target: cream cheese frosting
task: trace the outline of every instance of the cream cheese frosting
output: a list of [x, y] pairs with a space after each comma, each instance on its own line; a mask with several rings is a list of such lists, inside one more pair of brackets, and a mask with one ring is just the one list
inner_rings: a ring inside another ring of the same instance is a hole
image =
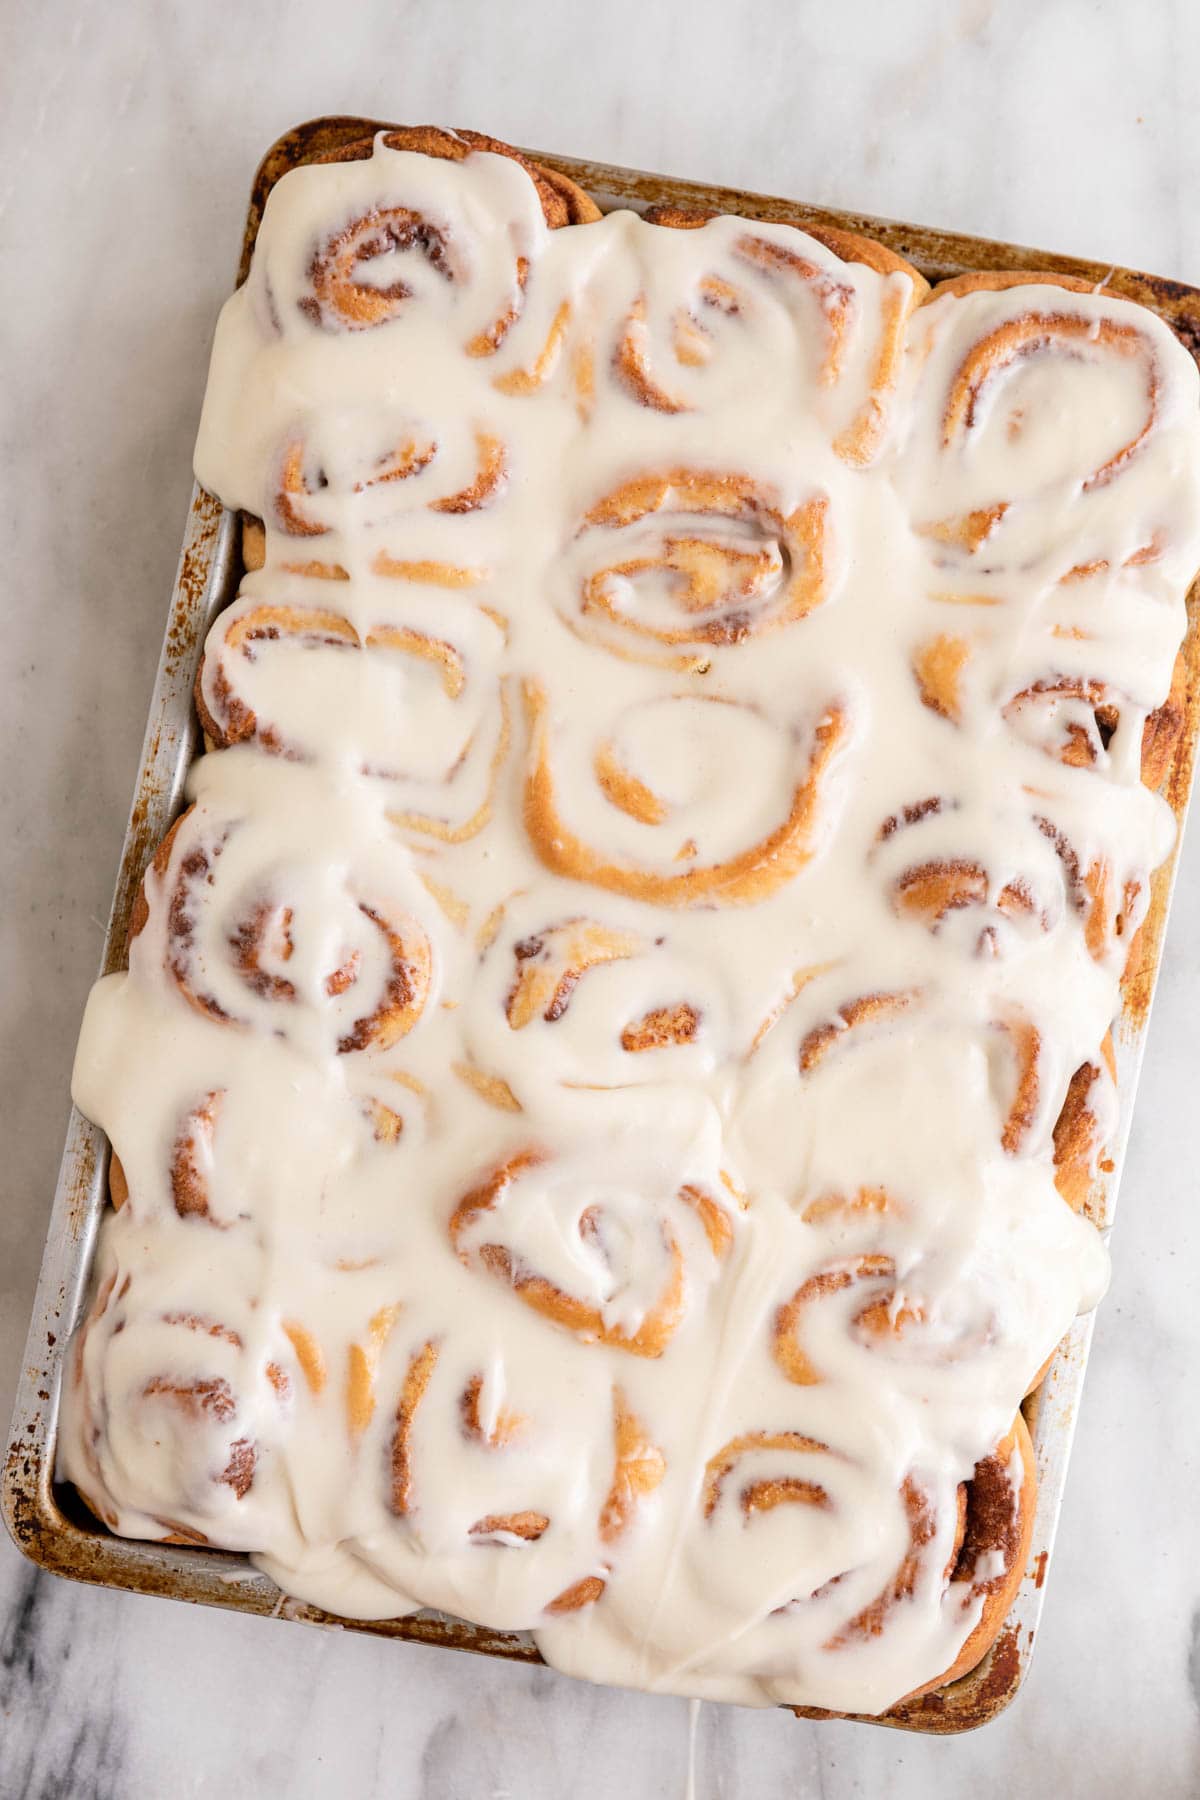
[[995, 1450], [1014, 1517], [1023, 1488], [1012, 1420], [1040, 1365], [1108, 1278], [1101, 1236], [1056, 1186], [1055, 1128], [1075, 1072], [1091, 1065], [1092, 1164], [1114, 1119], [1101, 1045], [1119, 1008], [1119, 979], [1175, 823], [1142, 779], [1143, 727], [1167, 696], [1200, 547], [1200, 416], [1194, 363], [1158, 318], [1121, 300], [1037, 284], [923, 298], [911, 275], [844, 261], [796, 228], [729, 218], [671, 231], [624, 212], [550, 232], [521, 165], [492, 153], [447, 163], [376, 144], [370, 159], [292, 171], [270, 193], [249, 278], [222, 311], [195, 457], [202, 485], [265, 523], [264, 559], [210, 631], [198, 694], [216, 749], [191, 770], [188, 811], [150, 871], [127, 969], [92, 992], [74, 1071], [76, 1102], [111, 1138], [127, 1195], [101, 1228], [94, 1292], [66, 1382], [58, 1466], [114, 1531], [245, 1551], [288, 1592], [354, 1619], [434, 1606], [495, 1629], [530, 1630], [547, 1661], [580, 1676], [713, 1698], [878, 1712], [952, 1666], [1006, 1568], [1001, 1547], [963, 1548], [959, 1495]]

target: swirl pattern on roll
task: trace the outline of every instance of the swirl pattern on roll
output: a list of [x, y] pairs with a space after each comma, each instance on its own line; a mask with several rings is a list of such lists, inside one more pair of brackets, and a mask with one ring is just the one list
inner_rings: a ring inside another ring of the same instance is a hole
[[75, 1096], [111, 1138], [110, 1210], [67, 1378], [59, 1467], [111, 1531], [245, 1551], [288, 1592], [345, 1617], [384, 1618], [427, 1605], [533, 1639], [555, 1666], [592, 1678], [736, 1701], [879, 1713], [969, 1669], [989, 1650], [1024, 1576], [1037, 1502], [1035, 1456], [1019, 1407], [1107, 1276], [1100, 1233], [1124, 1059], [1120, 997], [1143, 981], [1156, 874], [1171, 850], [1178, 747], [1191, 707], [1183, 596], [1200, 558], [1200, 421], [1194, 365], [1155, 316], [1055, 277], [964, 278], [935, 290], [883, 247], [825, 228], [657, 211], [608, 215], [556, 172], [476, 135], [423, 127], [288, 174], [271, 190], [249, 279], [222, 313], [196, 456], [199, 479], [244, 518], [241, 590], [211, 627], [195, 689], [205, 742], [181, 816], [149, 864], [132, 919], [127, 970], [94, 990], [76, 1062]]

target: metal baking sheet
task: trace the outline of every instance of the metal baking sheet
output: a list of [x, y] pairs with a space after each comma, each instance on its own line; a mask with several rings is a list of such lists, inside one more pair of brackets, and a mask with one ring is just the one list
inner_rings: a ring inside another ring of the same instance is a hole
[[[108, 1145], [103, 1133], [72, 1110], [3, 1473], [3, 1514], [19, 1549], [42, 1567], [81, 1581], [533, 1662], [541, 1660], [527, 1634], [493, 1632], [432, 1612], [382, 1622], [349, 1622], [288, 1598], [238, 1554], [121, 1539], [106, 1532], [53, 1477], [62, 1359], [85, 1302], [96, 1235], [107, 1201]], [[155, 847], [180, 807], [188, 769], [201, 748], [191, 691], [208, 625], [236, 593], [242, 570], [238, 518], [197, 487], [192, 496], [106, 938], [101, 974], [123, 967], [130, 909]], [[529, 153], [583, 185], [605, 210], [663, 202], [791, 221], [823, 223], [873, 236], [913, 262], [933, 281], [969, 269], [1031, 269], [1073, 274], [1158, 312], [1200, 361], [1200, 290], [1164, 278], [1000, 243], [535, 151]], [[971, 1729], [995, 1715], [1014, 1697], [1030, 1660], [1058, 1518], [1092, 1330], [1091, 1317], [1077, 1320], [1061, 1345], [1042, 1388], [1025, 1406], [1037, 1454], [1039, 1494], [1028, 1574], [997, 1641], [981, 1665], [954, 1683], [868, 1722], [939, 1734]], [[1178, 852], [1154, 877], [1146, 978], [1130, 987], [1115, 1036], [1121, 1104], [1119, 1134], [1095, 1206], [1098, 1224], [1111, 1224]], [[314, 120], [279, 138], [262, 161], [252, 191], [238, 280], [244, 279], [266, 196], [283, 172], [324, 152], [385, 127], [380, 121], [339, 117]], [[1188, 595], [1188, 717], [1164, 788], [1182, 830], [1190, 790], [1200, 707], [1200, 580]], [[831, 1716], [798, 1708], [806, 1718]]]

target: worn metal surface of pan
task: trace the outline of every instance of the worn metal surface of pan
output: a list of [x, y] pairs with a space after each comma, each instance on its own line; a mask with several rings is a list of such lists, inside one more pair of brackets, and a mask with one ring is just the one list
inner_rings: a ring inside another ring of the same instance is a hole
[[[121, 1539], [99, 1527], [70, 1490], [55, 1485], [54, 1462], [62, 1360], [86, 1297], [95, 1239], [107, 1199], [108, 1145], [103, 1133], [72, 1110], [3, 1473], [4, 1517], [20, 1550], [48, 1570], [87, 1582], [533, 1662], [541, 1660], [528, 1635], [492, 1631], [432, 1612], [377, 1622], [344, 1621], [301, 1602], [288, 1600], [240, 1554]], [[100, 971], [123, 967], [130, 909], [153, 850], [179, 808], [188, 771], [201, 746], [190, 694], [208, 625], [236, 593], [242, 570], [238, 519], [198, 487], [193, 490]], [[935, 280], [970, 270], [1047, 270], [1077, 276], [1158, 312], [1200, 361], [1200, 290], [1172, 280], [1018, 246], [535, 151], [527, 152], [585, 187], [605, 210], [662, 203], [839, 227], [877, 238]], [[1091, 1335], [1091, 1319], [1078, 1319], [1059, 1348], [1044, 1384], [1025, 1406], [1037, 1454], [1039, 1494], [1028, 1573], [1004, 1627], [984, 1662], [960, 1680], [869, 1722], [937, 1734], [971, 1729], [997, 1714], [1016, 1694], [1031, 1655], [1057, 1523]], [[1099, 1224], [1111, 1224], [1178, 852], [1154, 876], [1143, 972], [1127, 987], [1124, 1010], [1114, 1029], [1121, 1103], [1119, 1132], [1095, 1205]], [[252, 192], [238, 279], [244, 280], [267, 194], [286, 171], [385, 126], [379, 121], [333, 116], [299, 126], [274, 143], [260, 166]], [[1164, 788], [1182, 832], [1200, 720], [1200, 581], [1189, 594], [1187, 717]]]

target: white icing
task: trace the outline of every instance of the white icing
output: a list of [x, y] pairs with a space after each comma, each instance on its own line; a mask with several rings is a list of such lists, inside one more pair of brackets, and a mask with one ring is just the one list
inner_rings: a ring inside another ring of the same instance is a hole
[[[1171, 812], [1138, 779], [1143, 719], [1166, 695], [1200, 543], [1200, 421], [1194, 365], [1157, 319], [1117, 300], [1038, 287], [935, 299], [900, 328], [910, 279], [846, 263], [794, 229], [722, 218], [695, 232], [653, 228], [628, 213], [549, 233], [521, 168], [498, 155], [447, 164], [377, 146], [372, 160], [298, 170], [272, 190], [249, 279], [222, 313], [195, 461], [203, 485], [266, 521], [266, 563], [211, 631], [201, 696], [223, 730], [232, 683], [248, 741], [198, 762], [168, 867], [147, 875], [148, 916], [122, 973], [92, 993], [74, 1071], [76, 1101], [112, 1138], [130, 1194], [101, 1230], [95, 1299], [65, 1393], [59, 1468], [123, 1534], [184, 1531], [250, 1554], [289, 1592], [355, 1618], [433, 1605], [494, 1628], [530, 1629], [551, 1663], [586, 1676], [718, 1698], [879, 1711], [954, 1662], [1005, 1559], [995, 1547], [949, 1584], [957, 1488], [1005, 1436], [1034, 1371], [1107, 1280], [1101, 1240], [1055, 1191], [1052, 1133], [1072, 1072], [1098, 1054], [1151, 870], [1171, 848]], [[412, 290], [388, 323], [346, 331], [314, 302], [314, 255], [354, 219], [402, 204], [443, 232], [443, 265], [401, 247], [359, 271], [365, 285]], [[947, 432], [951, 385], [975, 343], [1032, 313], [1067, 321], [1060, 351], [1027, 348], [978, 391], [968, 431]], [[955, 859], [979, 872], [939, 921], [904, 913], [911, 871]], [[939, 636], [965, 644], [952, 719], [922, 704], [913, 662]], [[720, 873], [785, 827], [811, 784], [796, 860], [777, 848], [758, 887]], [[532, 768], [543, 754], [558, 815], [538, 837]], [[946, 525], [1008, 501], [972, 549]], [[490, 356], [463, 350], [511, 309], [518, 315]], [[932, 1524], [915, 1553], [905, 1491], [918, 1495]], [[1107, 930], [1085, 879], [1108, 868]], [[1029, 1032], [1036, 1031], [1036, 1089], [1019, 1087]], [[657, 500], [629, 504], [629, 481], [658, 476]], [[695, 480], [719, 476], [726, 503], [705, 507]], [[1071, 738], [1091, 743], [1090, 767], [1058, 759]], [[588, 1579], [590, 1604], [545, 1610]], [[1100, 731], [1092, 682], [1120, 716]], [[905, 997], [864, 1021], [857, 1000]], [[895, 382], [876, 380], [892, 332]], [[1106, 1077], [1090, 1103], [1110, 1123]]]

